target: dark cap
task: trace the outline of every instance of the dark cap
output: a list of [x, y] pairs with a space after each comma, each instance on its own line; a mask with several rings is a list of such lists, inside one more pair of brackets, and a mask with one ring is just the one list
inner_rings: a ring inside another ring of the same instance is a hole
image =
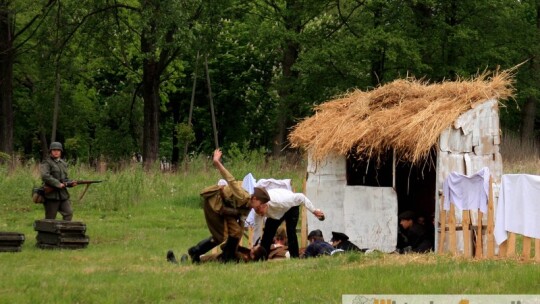
[[50, 144], [49, 151], [54, 150], [58, 150], [63, 151], [63, 148], [61, 143], [59, 142], [53, 142]]
[[332, 234], [332, 238], [331, 241], [346, 241], [350, 238], [345, 234], [340, 232], [334, 232], [333, 230]]
[[258, 187], [254, 187], [254, 191], [252, 195], [252, 196], [265, 203], [269, 201], [270, 201], [270, 197], [267, 191], [263, 188]]
[[402, 212], [398, 217], [399, 220], [410, 220], [415, 218], [415, 213], [412, 211], [409, 210]]
[[308, 236], [308, 240], [314, 237], [321, 237], [322, 239], [323, 235], [323, 234], [321, 230], [317, 229], [312, 231], [311, 231]]

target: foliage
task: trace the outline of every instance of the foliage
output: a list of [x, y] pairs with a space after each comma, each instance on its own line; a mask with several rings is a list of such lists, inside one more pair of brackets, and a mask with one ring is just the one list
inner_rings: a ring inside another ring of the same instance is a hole
[[[484, 70], [508, 69], [524, 62], [517, 71], [515, 82], [518, 96], [501, 110], [502, 126], [517, 132], [522, 131], [525, 103], [540, 99], [537, 57], [539, 53], [537, 3], [533, 1], [496, 0], [466, 1], [431, 0], [405, 1], [334, 1], [322, 0], [186, 1], [54, 1], [42, 13], [43, 3], [20, 0], [9, 2], [16, 33], [39, 14], [39, 21], [16, 37], [17, 47], [13, 75], [14, 150], [24, 159], [39, 159], [51, 138], [55, 97], [60, 103], [55, 138], [68, 145], [67, 156], [89, 164], [101, 157], [114, 161], [126, 160], [135, 152], [143, 151], [145, 140], [145, 93], [153, 92], [159, 103], [150, 117], [157, 117], [159, 155], [168, 158], [187, 143], [174, 132], [178, 124], [187, 124], [192, 94], [195, 98], [191, 124], [194, 138], [189, 143], [189, 153], [211, 153], [214, 143], [207, 75], [212, 89], [220, 146], [246, 145], [251, 150], [268, 150], [301, 119], [312, 114], [312, 106], [356, 88], [366, 90], [409, 76], [435, 81], [468, 77]], [[144, 83], [145, 65], [153, 60], [162, 64], [149, 79], [156, 80], [153, 88]], [[205, 57], [208, 62], [208, 75], [205, 74]]]

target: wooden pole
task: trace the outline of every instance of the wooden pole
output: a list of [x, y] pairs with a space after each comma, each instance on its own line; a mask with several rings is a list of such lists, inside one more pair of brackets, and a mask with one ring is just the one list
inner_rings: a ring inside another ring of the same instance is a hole
[[525, 261], [527, 261], [530, 259], [531, 251], [531, 238], [529, 237], [523, 236], [523, 241], [522, 256]]
[[511, 232], [510, 232], [508, 236], [507, 245], [507, 252], [506, 256], [509, 257], [513, 257], [515, 256], [516, 242], [516, 234]]
[[482, 225], [482, 221], [483, 213], [479, 210], [478, 209], [477, 216], [478, 216], [477, 223], [477, 227], [476, 234], [477, 232], [476, 238], [476, 242], [475, 257], [478, 258], [482, 258], [483, 256], [483, 250]]
[[493, 197], [492, 182], [492, 178], [490, 175], [489, 186], [488, 204], [487, 227], [487, 234], [486, 232], [487, 240], [487, 258], [493, 258], [495, 254], [495, 250], [494, 229], [494, 206]]
[[457, 245], [456, 232], [456, 228], [455, 209], [454, 204], [450, 203], [449, 218], [448, 224], [449, 226], [449, 251], [454, 255], [458, 254], [457, 253]]
[[[303, 248], [307, 246], [307, 229], [308, 231], [307, 222], [307, 214], [306, 209], [303, 205], [301, 208], [301, 237], [300, 246]], [[305, 195], [306, 193], [307, 173], [307, 171], [302, 186], [302, 191]]]
[[[188, 119], [188, 126], [191, 127], [192, 125], [192, 116], [194, 105], [195, 94], [197, 78], [198, 71], [199, 51], [197, 51], [197, 53], [194, 71], [193, 76], [193, 81], [191, 98]], [[185, 142], [184, 153], [184, 162], [187, 167], [187, 154], [188, 150], [189, 142]]]
[[535, 260], [536, 262], [540, 262], [540, 239], [535, 239]]
[[81, 202], [90, 185], [91, 184], [86, 184], [84, 189], [80, 196], [79, 197], [79, 202]]
[[444, 195], [441, 196], [441, 201], [439, 213], [439, 217], [440, 225], [439, 229], [440, 233], [438, 247], [438, 253], [443, 253], [444, 249], [444, 245], [446, 234], [446, 212], [444, 209]]
[[212, 92], [208, 66], [208, 61], [207, 59], [208, 55], [205, 55], [205, 66], [206, 78], [208, 90], [209, 98], [210, 102], [210, 106], [212, 122], [214, 136], [214, 140], [215, 148], [219, 148], [218, 137], [218, 136], [215, 113], [214, 109], [213, 96]]
[[470, 215], [469, 210], [463, 210], [462, 213], [462, 228], [463, 236], [464, 252], [464, 256], [467, 257], [471, 257], [471, 247], [470, 249], [471, 236], [469, 228], [470, 226]]

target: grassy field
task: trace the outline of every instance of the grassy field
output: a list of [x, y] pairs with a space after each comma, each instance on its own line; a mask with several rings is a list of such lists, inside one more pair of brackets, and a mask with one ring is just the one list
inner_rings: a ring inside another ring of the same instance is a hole
[[[166, 251], [172, 249], [179, 255], [208, 234], [197, 191], [220, 178], [218, 172], [211, 167], [209, 159], [201, 157], [192, 161], [188, 168], [177, 173], [144, 173], [137, 167], [126, 166], [121, 170], [102, 173], [80, 166], [71, 168], [70, 177], [81, 179], [103, 179], [103, 183], [91, 186], [81, 202], [78, 198], [84, 187], [76, 187], [71, 190], [75, 210], [74, 221], [82, 221], [87, 225], [90, 244], [88, 248], [80, 250], [43, 250], [36, 248], [34, 221], [43, 218], [42, 206], [33, 204], [30, 199], [30, 190], [33, 184], [40, 184], [36, 166], [18, 167], [14, 172], [0, 166], [0, 231], [14, 231], [24, 233], [26, 238], [22, 251], [17, 253], [0, 253], [0, 303], [341, 303], [342, 294], [534, 294], [540, 291], [540, 265], [531, 262], [525, 263], [518, 258], [502, 260], [466, 260], [443, 255], [400, 255], [375, 253], [368, 255], [355, 254], [304, 260], [239, 264], [174, 265], [166, 262]], [[292, 178], [294, 187], [300, 190], [305, 168], [304, 162], [265, 161], [259, 152], [244, 156], [229, 156], [225, 162], [235, 176], [241, 177], [250, 172], [257, 178]], [[532, 165], [514, 163], [507, 166], [528, 166], [530, 171]]]

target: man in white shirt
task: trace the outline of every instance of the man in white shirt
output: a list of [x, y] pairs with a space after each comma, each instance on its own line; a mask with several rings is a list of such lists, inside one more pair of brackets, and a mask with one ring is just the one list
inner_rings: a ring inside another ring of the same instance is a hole
[[296, 228], [299, 217], [299, 206], [303, 205], [321, 221], [325, 219], [324, 213], [320, 210], [315, 208], [310, 200], [303, 193], [295, 193], [286, 189], [269, 189], [268, 191], [263, 188], [255, 187], [250, 202], [251, 206], [257, 215], [257, 221], [262, 221], [262, 217], [267, 217], [264, 227], [261, 245], [267, 252], [270, 252], [270, 247], [277, 230], [281, 223], [285, 220], [286, 226], [286, 230], [288, 238], [288, 245], [291, 258], [299, 258], [299, 247], [296, 232]]

